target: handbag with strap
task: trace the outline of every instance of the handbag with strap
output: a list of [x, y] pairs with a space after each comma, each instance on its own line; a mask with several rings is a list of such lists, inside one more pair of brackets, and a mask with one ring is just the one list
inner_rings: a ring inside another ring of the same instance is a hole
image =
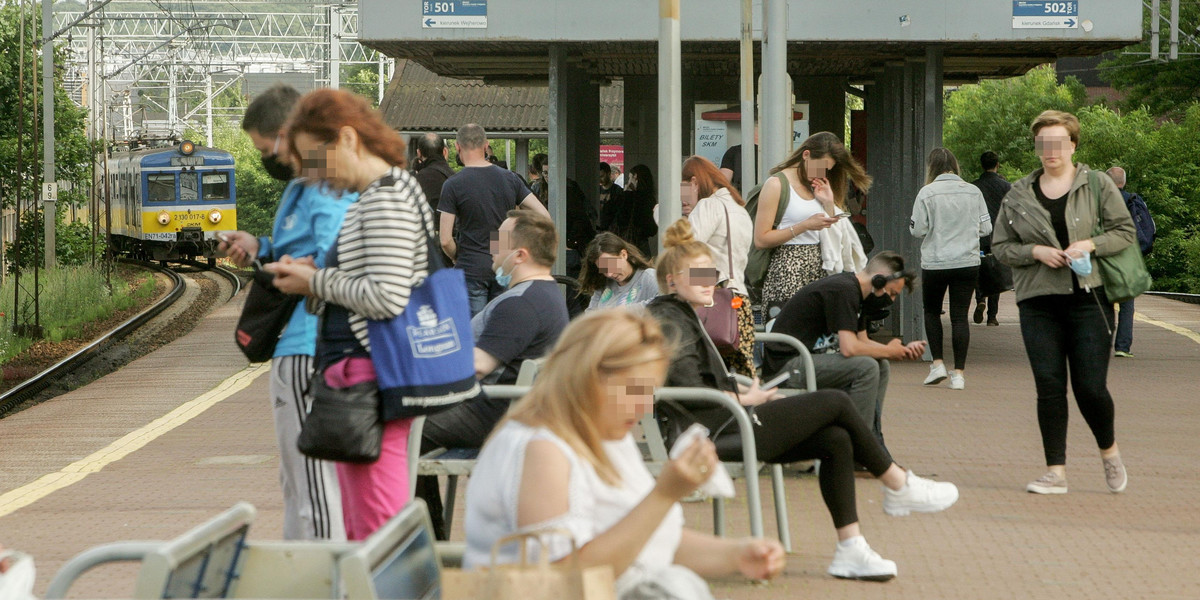
[[[549, 564], [547, 547], [542, 535], [549, 532], [517, 533], [498, 540], [492, 550], [492, 565], [474, 570], [443, 569], [441, 596], [444, 600], [613, 600], [616, 596], [613, 569], [608, 565], [584, 568], [579, 567], [575, 539], [569, 535], [572, 547], [571, 559], [562, 564]], [[496, 563], [499, 548], [513, 542], [520, 544], [520, 562], [503, 566]], [[528, 561], [526, 540], [535, 540], [540, 546], [539, 558], [535, 564]]]
[[989, 296], [1013, 289], [1013, 280], [1011, 267], [1000, 262], [994, 254], [988, 253], [981, 257], [981, 263], [978, 276], [978, 288], [982, 296]]
[[445, 267], [428, 225], [424, 223], [429, 271], [423, 282], [412, 288], [407, 306], [401, 314], [386, 320], [368, 320], [367, 325], [372, 361], [376, 371], [382, 407], [381, 416], [385, 421], [431, 414], [442, 411], [479, 394], [480, 388], [475, 376], [474, 349], [469, 303], [463, 271]]
[[[725, 355], [740, 351], [740, 332], [738, 324], [738, 313], [742, 300], [729, 287], [717, 287], [714, 291], [711, 306], [696, 308], [696, 313], [709, 336], [721, 354]], [[727, 230], [727, 247], [730, 277], [733, 272], [730, 221], [728, 208], [723, 206], [725, 210]]]
[[353, 463], [371, 463], [378, 460], [381, 450], [383, 424], [379, 412], [379, 392], [375, 381], [366, 381], [343, 388], [337, 388], [327, 385], [323, 372], [316, 372], [310, 381], [310, 409], [297, 439], [297, 448], [305, 455], [314, 459]]
[[[1151, 288], [1152, 281], [1139, 246], [1135, 241], [1114, 255], [1094, 257], [1103, 283], [1106, 296], [1110, 302], [1119, 303], [1134, 299]], [[1095, 171], [1089, 171], [1088, 176], [1089, 187], [1093, 190], [1096, 201], [1097, 222], [1094, 229], [1093, 236], [1104, 234], [1102, 205], [1100, 186]]]
[[[766, 277], [770, 262], [776, 248], [760, 248], [752, 243], [748, 256], [744, 279], [748, 293], [752, 302], [758, 303], [761, 298], [761, 290]], [[777, 173], [773, 176], [778, 179], [781, 187], [779, 200], [772, 228], [778, 228], [790, 200], [790, 184], [783, 173]], [[756, 220], [756, 214], [762, 185], [755, 187], [747, 196], [747, 202], [745, 207], [751, 217], [752, 221]]]
[[271, 359], [283, 330], [291, 318], [302, 296], [285, 293], [275, 288], [272, 282], [274, 274], [256, 268], [250, 288], [235, 330], [235, 342], [250, 362], [263, 362]]

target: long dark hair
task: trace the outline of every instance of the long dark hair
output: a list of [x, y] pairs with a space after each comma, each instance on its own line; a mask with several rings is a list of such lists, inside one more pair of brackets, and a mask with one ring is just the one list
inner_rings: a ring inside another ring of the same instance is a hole
[[639, 164], [630, 169], [629, 173], [636, 176], [637, 182], [637, 186], [636, 190], [640, 196], [653, 198], [656, 198], [656, 187], [654, 178], [650, 169], [646, 164]]
[[955, 156], [949, 149], [943, 147], [933, 148], [928, 157], [928, 161], [926, 184], [932, 183], [938, 176], [947, 173], [960, 174], [959, 164]]
[[652, 267], [651, 263], [636, 247], [614, 233], [608, 232], [602, 232], [593, 239], [587, 247], [579, 276], [579, 295], [587, 297], [606, 286], [608, 279], [604, 274], [600, 272], [596, 264], [601, 254], [619, 255], [623, 249], [627, 254], [627, 260], [633, 268], [635, 274], [639, 271]]
[[848, 179], [853, 181], [855, 185], [861, 192], [866, 193], [871, 186], [872, 178], [867, 174], [862, 166], [850, 153], [838, 137], [831, 132], [818, 132], [807, 139], [783, 162], [770, 170], [772, 174], [797, 165], [802, 165], [797, 170], [801, 185], [811, 194], [813, 189], [803, 166], [803, 152], [808, 151], [811, 159], [818, 159], [832, 157], [835, 165], [827, 173], [837, 206], [844, 209], [848, 186]]

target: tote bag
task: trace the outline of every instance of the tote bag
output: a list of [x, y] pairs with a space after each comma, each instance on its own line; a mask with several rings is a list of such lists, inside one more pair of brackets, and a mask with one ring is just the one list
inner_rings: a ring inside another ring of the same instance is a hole
[[[446, 600], [616, 600], [615, 581], [611, 565], [579, 568], [576, 557], [561, 564], [548, 564], [546, 547], [538, 531], [503, 537], [493, 546], [491, 566], [474, 570], [443, 569], [441, 599]], [[494, 563], [498, 547], [517, 541], [521, 548], [520, 562], [503, 566]], [[527, 561], [526, 539], [536, 540], [542, 546], [538, 561], [534, 564]]]
[[[1103, 282], [1106, 296], [1110, 302], [1119, 303], [1134, 299], [1151, 288], [1152, 280], [1146, 268], [1139, 245], [1135, 242], [1112, 256], [1096, 256], [1096, 264]], [[1095, 172], [1091, 170], [1088, 174], [1089, 185], [1095, 194], [1097, 219], [1093, 235], [1104, 234], [1100, 187]]]
[[377, 373], [381, 404], [381, 416], [384, 421], [432, 414], [444, 410], [480, 393], [480, 388], [475, 377], [473, 337], [470, 324], [471, 318], [464, 274], [461, 270], [445, 267], [441, 260], [440, 249], [434, 246], [431, 234], [426, 226], [427, 255], [430, 269], [429, 274], [422, 283], [411, 290], [408, 305], [402, 313], [388, 320], [367, 320], [372, 362]]
[[271, 359], [283, 330], [290, 320], [302, 296], [287, 294], [275, 288], [272, 282], [274, 274], [255, 268], [253, 283], [250, 288], [235, 330], [235, 341], [247, 359], [253, 362], [263, 362]]

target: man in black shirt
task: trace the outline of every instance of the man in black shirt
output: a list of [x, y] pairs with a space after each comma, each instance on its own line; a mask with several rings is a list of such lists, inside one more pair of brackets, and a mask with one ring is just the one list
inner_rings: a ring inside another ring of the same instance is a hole
[[[842, 389], [849, 393], [859, 413], [882, 444], [881, 415], [889, 377], [889, 360], [919, 360], [924, 352], [926, 342], [918, 341], [904, 344], [898, 338], [884, 344], [869, 339], [862, 314], [890, 304], [903, 289], [911, 290], [915, 276], [904, 268], [903, 258], [894, 252], [884, 251], [873, 257], [862, 271], [832, 275], [803, 287], [783, 307], [771, 331], [786, 334], [796, 338], [807, 347], [812, 355], [818, 387]], [[764, 373], [772, 374], [787, 370], [794, 373], [784, 387], [803, 389], [805, 385], [802, 359], [789, 347], [776, 344], [765, 344]]]
[[445, 182], [439, 202], [441, 247], [448, 257], [455, 261], [455, 266], [465, 272], [472, 315], [478, 314], [488, 302], [505, 290], [495, 282], [489, 244], [508, 212], [518, 207], [535, 211], [549, 218], [548, 211], [529, 190], [519, 176], [488, 161], [484, 154], [488, 143], [483, 128], [475, 124], [468, 124], [460, 128], [455, 144], [464, 168]]
[[441, 136], [435, 133], [425, 133], [416, 144], [417, 160], [414, 166], [414, 174], [432, 209], [436, 213], [445, 181], [454, 174], [447, 161], [447, 148]]
[[[978, 179], [972, 182], [982, 193], [994, 228], [994, 226], [1002, 200], [1011, 188], [1011, 184], [998, 174], [998, 156], [995, 152], [987, 151], [981, 155], [980, 161], [983, 172]], [[987, 313], [987, 323], [990, 327], [999, 325], [997, 318], [1000, 292], [986, 296], [981, 293], [981, 289], [977, 285], [976, 298], [977, 303], [972, 319], [976, 323], [982, 323], [985, 309]], [[980, 249], [982, 253], [987, 254], [991, 252], [991, 234], [980, 238]]]

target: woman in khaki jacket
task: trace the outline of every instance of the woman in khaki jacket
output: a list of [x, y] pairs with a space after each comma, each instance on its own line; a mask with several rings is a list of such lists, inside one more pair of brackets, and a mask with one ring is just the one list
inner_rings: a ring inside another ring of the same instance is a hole
[[[994, 228], [992, 250], [1000, 261], [1012, 266], [1022, 333], [1037, 388], [1039, 421], [1048, 472], [1027, 485], [1028, 493], [1061, 494], [1068, 492], [1065, 472], [1068, 407], [1066, 396], [1068, 377], [1079, 408], [1097, 440], [1110, 492], [1123, 492], [1128, 480], [1114, 435], [1114, 405], [1106, 383], [1114, 321], [1113, 307], [1106, 297], [1093, 257], [1113, 255], [1135, 241], [1135, 227], [1117, 187], [1104, 173], [1071, 161], [1079, 140], [1079, 121], [1073, 114], [1050, 110], [1040, 114], [1031, 126], [1042, 167], [1014, 184], [1003, 200]], [[1093, 236], [1099, 212], [1102, 234]]]

